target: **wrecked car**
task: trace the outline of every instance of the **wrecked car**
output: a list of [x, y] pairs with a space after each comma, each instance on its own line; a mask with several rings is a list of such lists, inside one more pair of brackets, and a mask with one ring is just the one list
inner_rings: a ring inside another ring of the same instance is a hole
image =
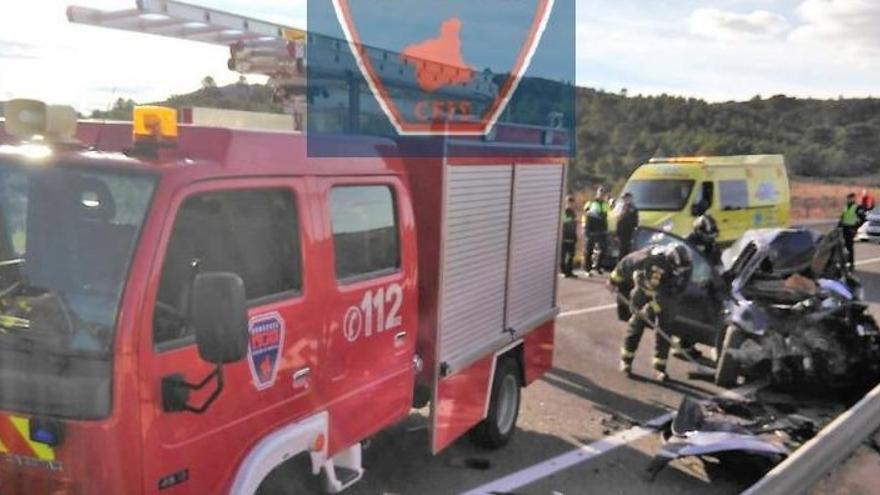
[[[715, 348], [715, 382], [726, 387], [735, 385], [741, 380], [769, 377], [775, 385], [815, 385], [821, 387], [843, 387], [880, 376], [880, 329], [861, 298], [861, 284], [847, 267], [842, 236], [838, 230], [822, 235], [807, 229], [762, 229], [750, 231], [723, 253], [721, 267], [714, 267], [695, 249], [684, 240], [668, 232], [641, 227], [637, 232], [634, 245], [639, 248], [651, 245], [684, 244], [691, 252], [694, 262], [691, 278], [686, 289], [678, 298], [669, 332], [681, 339]], [[629, 319], [628, 308], [618, 307], [620, 319]]]

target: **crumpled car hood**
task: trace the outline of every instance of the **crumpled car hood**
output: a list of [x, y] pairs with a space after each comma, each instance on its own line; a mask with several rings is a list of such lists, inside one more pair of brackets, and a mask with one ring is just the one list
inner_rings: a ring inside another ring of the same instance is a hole
[[761, 269], [769, 274], [780, 276], [797, 272], [810, 267], [818, 253], [818, 247], [817, 243], [821, 238], [818, 234], [810, 230], [802, 229], [757, 229], [749, 231], [722, 254], [722, 260], [725, 271], [735, 270], [731, 275], [738, 275], [747, 263], [743, 257], [757, 256], [764, 265]]

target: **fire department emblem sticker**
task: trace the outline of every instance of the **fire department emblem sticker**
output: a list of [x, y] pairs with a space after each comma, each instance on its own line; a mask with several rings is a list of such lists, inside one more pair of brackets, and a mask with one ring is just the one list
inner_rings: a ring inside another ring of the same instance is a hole
[[252, 377], [252, 381], [257, 390], [264, 390], [275, 384], [282, 351], [285, 329], [284, 319], [276, 312], [258, 316], [251, 319], [248, 326], [249, 340], [248, 361]]
[[[358, 68], [381, 108], [399, 134], [413, 136], [448, 135], [487, 135], [503, 112], [528, 69], [546, 28], [555, 0], [445, 0], [441, 3], [434, 0], [374, 0], [370, 1], [332, 0], [335, 12]], [[495, 77], [482, 69], [489, 68], [502, 75]], [[340, 59], [337, 52], [331, 60]]]

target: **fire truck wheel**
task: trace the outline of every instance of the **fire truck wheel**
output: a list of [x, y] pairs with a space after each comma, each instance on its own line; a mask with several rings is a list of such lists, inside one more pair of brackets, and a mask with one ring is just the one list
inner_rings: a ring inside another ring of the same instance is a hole
[[511, 358], [501, 358], [497, 364], [487, 417], [470, 431], [470, 438], [477, 446], [488, 449], [497, 449], [506, 445], [516, 430], [516, 425], [520, 406], [522, 386], [518, 364]]
[[255, 495], [293, 495], [322, 493], [321, 488], [321, 477], [312, 475], [310, 471], [310, 458], [306, 455], [300, 455], [276, 468], [264, 479], [257, 490]]

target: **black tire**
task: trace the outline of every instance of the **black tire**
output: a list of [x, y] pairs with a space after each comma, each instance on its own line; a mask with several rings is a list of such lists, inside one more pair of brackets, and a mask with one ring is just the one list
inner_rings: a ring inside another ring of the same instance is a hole
[[520, 407], [522, 386], [519, 367], [514, 359], [502, 358], [498, 362], [494, 376], [489, 408], [487, 417], [473, 428], [469, 434], [471, 441], [476, 445], [483, 448], [493, 450], [501, 448], [508, 443], [516, 430], [516, 424]]
[[730, 388], [736, 386], [740, 371], [739, 363], [732, 357], [729, 351], [740, 347], [746, 339], [746, 334], [736, 326], [732, 325], [727, 327], [716, 365], [715, 383], [721, 387]]
[[321, 482], [322, 476], [311, 475], [311, 462], [308, 455], [300, 455], [276, 468], [264, 479], [254, 495], [306, 495], [323, 493]]

